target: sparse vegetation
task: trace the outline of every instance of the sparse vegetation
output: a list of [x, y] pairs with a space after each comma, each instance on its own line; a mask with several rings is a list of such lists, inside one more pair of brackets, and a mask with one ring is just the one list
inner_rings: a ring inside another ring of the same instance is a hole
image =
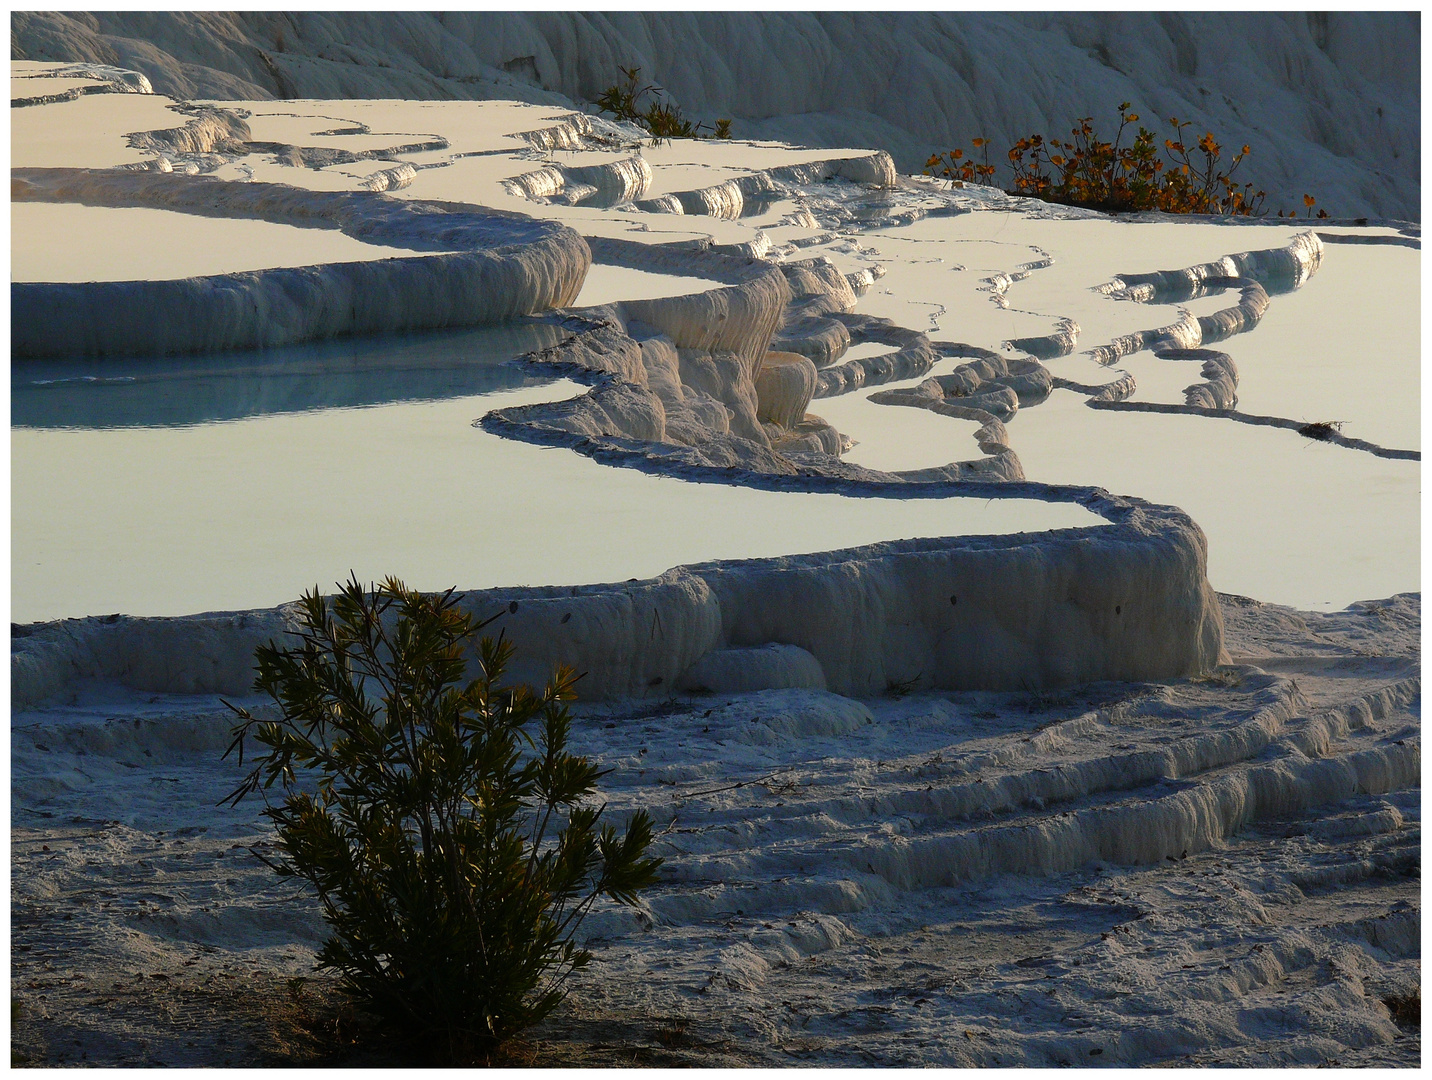
[[[391, 578], [369, 592], [354, 578], [329, 603], [315, 591], [303, 597], [294, 647], [261, 646], [255, 687], [278, 703], [279, 720], [262, 719], [241, 710], [230, 753], [258, 744], [265, 752], [228, 801], [261, 792], [282, 854], [271, 866], [282, 876], [306, 882], [316, 890], [332, 934], [320, 951], [318, 967], [336, 973], [343, 988], [388, 1034], [399, 1033], [416, 1055], [439, 1064], [489, 1062], [505, 1040], [549, 1014], [567, 993], [569, 976], [591, 960], [572, 940], [575, 929], [600, 895], [628, 905], [653, 880], [660, 860], [648, 857], [651, 819], [638, 812], [620, 837], [589, 801], [601, 773], [586, 759], [567, 752], [574, 673], [560, 668], [542, 693], [501, 683], [513, 651], [505, 639], [482, 638], [477, 648], [480, 675], [466, 683], [466, 651], [483, 624], [459, 610], [452, 591], [428, 597]], [[267, 793], [277, 783], [284, 801], [270, 804]]]
[[[1232, 178], [1252, 150], [1247, 144], [1224, 166], [1222, 145], [1208, 132], [1192, 146], [1184, 133], [1190, 123], [1169, 118], [1175, 136], [1164, 140], [1167, 162], [1155, 150], [1156, 133], [1140, 125], [1130, 144], [1123, 144], [1124, 134], [1141, 119], [1126, 102], [1119, 105], [1119, 126], [1112, 141], [1101, 140], [1089, 117], [1079, 118], [1067, 142], [1035, 135], [1020, 139], [1006, 152], [1013, 184], [1008, 193], [1113, 213], [1148, 211], [1226, 215], [1263, 216], [1266, 193], [1249, 183], [1239, 184]], [[975, 137], [971, 145], [982, 154], [978, 162], [958, 148], [930, 157], [924, 173], [960, 183], [993, 184], [997, 169], [990, 161], [990, 141]], [[1306, 194], [1303, 202], [1309, 217], [1317, 200]], [[1328, 212], [1319, 209], [1317, 217], [1326, 218]]]
[[1331, 441], [1334, 434], [1341, 431], [1342, 422], [1336, 421], [1321, 421], [1306, 424], [1298, 428], [1298, 433], [1308, 438], [1320, 441]]
[[[662, 99], [665, 89], [655, 85], [640, 86], [640, 67], [621, 68], [625, 81], [608, 87], [595, 103], [604, 111], [612, 114], [617, 120], [636, 124], [650, 132], [656, 145], [673, 138], [705, 138], [730, 139], [731, 119], [717, 119], [709, 135], [703, 133], [704, 123], [693, 124], [683, 116], [678, 105]], [[640, 104], [643, 98], [648, 99], [644, 105]]]
[[668, 1048], [685, 1046], [691, 1041], [688, 1031], [690, 1021], [688, 1017], [671, 1017], [652, 1032], [652, 1037], [661, 1045]]
[[902, 697], [912, 692], [917, 688], [924, 672], [919, 672], [911, 678], [904, 680], [887, 679], [886, 692], [894, 697]]

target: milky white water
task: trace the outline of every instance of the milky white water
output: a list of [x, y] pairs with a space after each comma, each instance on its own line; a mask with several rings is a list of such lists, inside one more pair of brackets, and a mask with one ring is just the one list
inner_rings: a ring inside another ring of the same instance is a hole
[[[118, 208], [52, 203], [25, 202], [11, 204], [11, 280], [34, 282], [162, 280], [323, 263], [370, 261], [407, 256], [430, 255], [434, 253], [366, 243], [334, 229], [303, 228], [252, 219], [211, 217], [147, 208]], [[102, 244], [93, 242], [98, 235], [106, 238]]]
[[[1014, 212], [986, 211], [950, 217], [922, 219], [911, 225], [860, 234], [861, 257], [887, 268], [859, 309], [944, 338], [996, 347], [1005, 339], [1053, 333], [1061, 318], [1072, 318], [1082, 327], [1075, 354], [1130, 332], [1168, 324], [1179, 318], [1177, 306], [1113, 301], [1091, 290], [1121, 274], [1171, 270], [1215, 260], [1228, 253], [1285, 246], [1297, 230], [1282, 226], [1236, 226], [1186, 223], [1126, 222], [1108, 219], [1042, 220]], [[998, 274], [1015, 275], [1026, 265], [1052, 258], [1051, 265], [1031, 269], [1004, 290], [1004, 308], [995, 303], [989, 279]], [[1199, 315], [1235, 304], [1236, 293], [1186, 304]], [[1327, 249], [1323, 270], [1348, 248]]]
[[[128, 146], [127, 132], [183, 127], [187, 118], [169, 108], [170, 100], [150, 95], [100, 93], [61, 103], [65, 111], [59, 120], [50, 106], [13, 109], [10, 116], [12, 166], [102, 168], [143, 161], [146, 155]], [[45, 93], [43, 79], [22, 82], [25, 95]]]
[[[942, 415], [923, 409], [882, 405], [869, 400], [871, 395], [886, 390], [915, 387], [926, 377], [948, 374], [961, 360], [949, 359], [937, 363], [925, 377], [888, 383], [875, 389], [863, 388], [848, 394], [814, 400], [810, 410], [856, 441], [856, 445], [842, 456], [843, 460], [872, 469], [894, 471], [922, 469], [976, 459], [982, 456], [973, 438], [981, 425], [976, 421]], [[868, 343], [853, 347], [846, 356], [877, 355], [891, 352], [890, 346]]]
[[1309, 610], [1338, 610], [1351, 602], [1420, 589], [1420, 462], [1385, 459], [1304, 438], [1291, 431], [1224, 422], [1203, 417], [1095, 411], [1070, 392], [1056, 391], [1044, 405], [1021, 411], [1008, 428], [1029, 479], [1053, 483], [1079, 481], [1181, 507], [1201, 526], [1209, 540], [1208, 578], [1215, 589]]
[[721, 283], [697, 277], [662, 274], [625, 267], [593, 264], [578, 296], [572, 306], [583, 307], [611, 304], [623, 300], [650, 299], [703, 292], [720, 287]]
[[[1420, 589], [1420, 462], [1391, 460], [1306, 439], [1295, 432], [1202, 417], [1100, 412], [1087, 408], [1081, 395], [1057, 390], [1047, 402], [1021, 409], [1007, 424], [1011, 443], [1030, 481], [1095, 485], [1186, 509], [1209, 538], [1209, 578], [1215, 588], [1308, 609], [1327, 610], [1361, 599]], [[1113, 301], [1090, 289], [1120, 274], [1179, 269], [1234, 252], [1285, 245], [1293, 233], [1286, 227], [1032, 220], [1014, 214], [974, 213], [860, 235], [865, 254], [888, 267], [858, 308], [941, 338], [995, 348], [1004, 338], [1051, 333], [1066, 316], [1082, 327], [1075, 353], [1044, 362], [1053, 375], [1098, 385], [1130, 371], [1139, 385], [1131, 401], [1183, 403], [1183, 388], [1200, 380], [1199, 364], [1161, 360], [1148, 350], [1121, 358], [1111, 369], [1094, 363], [1082, 352], [1122, 334], [1167, 325], [1179, 318], [1179, 306]], [[1343, 420], [1345, 433], [1398, 449], [1419, 448], [1419, 252], [1402, 247], [1328, 244], [1318, 273], [1298, 292], [1274, 295], [1264, 320], [1252, 331], [1209, 346], [1232, 355], [1239, 369], [1239, 409], [1304, 421]], [[859, 443], [847, 458], [874, 467], [916, 468], [975, 456], [971, 422], [867, 402], [868, 387], [843, 397], [815, 401], [811, 408]], [[992, 302], [988, 278], [1044, 257], [1054, 261], [1007, 286], [1005, 309]], [[1236, 303], [1236, 293], [1223, 293], [1183, 305], [1200, 316]]]
[[[641, 477], [560, 452], [503, 444], [470, 425], [490, 407], [574, 390], [532, 387], [526, 377], [486, 362], [465, 370], [460, 350], [439, 363], [416, 355], [393, 366], [370, 350], [350, 365], [245, 372], [243, 360], [217, 361], [182, 389], [169, 372], [54, 394], [17, 382], [14, 448], [16, 607], [94, 587], [86, 571], [60, 569], [66, 550], [83, 566], [128, 564], [146, 596], [164, 593], [140, 568], [195, 565], [180, 610], [265, 603], [235, 585], [224, 601], [197, 600], [227, 587], [199, 585], [207, 557], [254, 583], [270, 573], [287, 584], [262, 596], [285, 599], [293, 575], [326, 580], [379, 557], [443, 571], [438, 585], [590, 580], [650, 573], [692, 558], [816, 549], [911, 532], [1002, 531], [1022, 524], [935, 510], [934, 505], [750, 492]], [[1208, 534], [1214, 586], [1269, 600], [1319, 608], [1418, 586], [1418, 465], [1308, 441], [1292, 433], [1203, 418], [1093, 412], [1074, 393], [1059, 391], [1008, 421], [1011, 444], [1030, 480], [1092, 485], [1186, 508]], [[1091, 290], [1119, 274], [1175, 269], [1240, 251], [1286, 245], [1289, 227], [1051, 219], [989, 210], [870, 230], [845, 230], [790, 257], [826, 255], [846, 272], [879, 263], [886, 271], [856, 308], [940, 338], [996, 349], [1004, 339], [1049, 333], [1071, 318], [1083, 329], [1075, 354], [1046, 361], [1052, 374], [1092, 384], [1133, 373], [1136, 402], [1181, 402], [1197, 366], [1136, 353], [1105, 369], [1082, 353], [1117, 336], [1173, 322], [1180, 306], [1115, 301]], [[756, 223], [535, 203], [511, 194], [506, 179], [545, 164], [593, 165], [634, 151], [535, 150], [517, 134], [567, 122], [553, 106], [387, 101], [246, 102], [254, 141], [369, 152], [414, 148], [320, 169], [297, 169], [257, 152], [217, 173], [342, 189], [401, 159], [423, 168], [397, 198], [452, 198], [554, 217], [585, 233], [649, 241], [751, 241]], [[1418, 252], [1402, 247], [1327, 245], [1321, 269], [1300, 293], [1277, 296], [1259, 328], [1217, 345], [1238, 363], [1240, 407], [1247, 412], [1344, 423], [1345, 433], [1401, 449], [1418, 447]], [[325, 231], [140, 210], [18, 204], [11, 269], [18, 280], [157, 277], [398, 254]], [[13, 140], [19, 165], [99, 166], [138, 159], [122, 133], [187, 122], [160, 98], [95, 94], [61, 106], [15, 110]], [[869, 402], [872, 386], [810, 407], [856, 442], [847, 461], [888, 471], [976, 459], [973, 422]], [[657, 177], [647, 194], [704, 187], [755, 169], [828, 158], [836, 153], [708, 140], [641, 148]], [[520, 490], [550, 516], [577, 505], [597, 523], [619, 514], [630, 526], [599, 545], [568, 538], [505, 545], [503, 531], [470, 525], [479, 512], [448, 492], [484, 499]], [[582, 306], [703, 291], [711, 281], [597, 264], [575, 303]], [[362, 512], [321, 511], [332, 524], [315, 531], [297, 523], [352, 488], [381, 504], [381, 487], [373, 477], [403, 489], [415, 527], [397, 538]], [[878, 514], [834, 513], [841, 521], [878, 520], [890, 529], [842, 532], [806, 506], [880, 506]], [[253, 528], [215, 530], [221, 498], [247, 491]], [[246, 554], [259, 532], [294, 553], [288, 570]], [[105, 543], [83, 539], [65, 515], [104, 521]], [[1201, 316], [1234, 302], [1230, 294], [1197, 298], [1183, 306]], [[84, 611], [131, 603], [101, 589]], [[1038, 529], [1071, 511], [1046, 507], [1029, 520]], [[309, 468], [325, 479], [313, 497], [296, 478]], [[763, 537], [763, 546], [729, 534], [733, 520]], [[871, 342], [852, 347], [847, 359], [889, 351]], [[832, 198], [859, 199], [857, 186], [834, 184]], [[780, 237], [815, 239], [810, 229], [781, 227]], [[61, 375], [79, 380], [115, 374], [79, 369]], [[506, 356], [551, 342], [513, 343]]]
[[1241, 410], [1313, 421], [1334, 420], [1344, 423], [1343, 433], [1397, 448], [1420, 450], [1421, 410], [1421, 298], [1420, 251], [1394, 245], [1327, 245], [1321, 270], [1300, 291], [1275, 298], [1255, 333], [1220, 344], [1239, 363], [1239, 400]]
[[221, 423], [115, 429], [12, 429], [12, 621], [25, 622], [94, 613], [169, 614], [273, 606], [316, 584], [326, 587], [355, 571], [365, 578], [396, 574], [420, 589], [590, 583], [652, 576], [676, 565], [720, 558], [750, 558], [819, 551], [907, 537], [1033, 531], [1101, 523], [1080, 506], [1005, 499], [894, 500], [764, 491], [686, 482], [599, 464], [570, 451], [501, 439], [471, 425], [491, 409], [569, 396], [584, 389], [565, 382], [445, 400], [274, 414]]

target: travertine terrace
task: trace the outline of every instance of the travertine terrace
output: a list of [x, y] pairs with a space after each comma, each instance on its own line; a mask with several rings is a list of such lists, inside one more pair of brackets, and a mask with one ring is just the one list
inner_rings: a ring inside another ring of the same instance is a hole
[[[224, 698], [251, 707], [252, 649], [286, 630], [298, 591], [357, 573], [461, 590], [471, 611], [501, 616], [525, 680], [562, 661], [584, 671], [575, 738], [603, 767], [611, 812], [651, 811], [664, 875], [637, 912], [600, 910], [585, 927], [600, 960], [546, 1038], [569, 1044], [587, 1019], [694, 1064], [1411, 1064], [1421, 1045], [1403, 1010], [1419, 983], [1420, 751], [1416, 226], [1394, 221], [1123, 221], [901, 175], [888, 153], [716, 139], [653, 144], [634, 128], [547, 104], [381, 100], [169, 101], [138, 71], [27, 62], [12, 69], [12, 928], [16, 1051], [26, 1061], [188, 1065], [255, 1064], [281, 1049], [244, 991], [309, 973], [322, 921], [244, 849], [271, 841], [253, 807], [213, 808], [234, 779]], [[1318, 352], [1365, 342], [1368, 362]]]

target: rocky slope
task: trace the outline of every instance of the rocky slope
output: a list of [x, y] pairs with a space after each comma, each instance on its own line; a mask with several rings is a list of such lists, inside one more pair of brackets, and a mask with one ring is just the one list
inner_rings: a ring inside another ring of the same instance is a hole
[[1060, 137], [1077, 116], [1109, 126], [1123, 100], [1164, 135], [1170, 115], [1216, 134], [1227, 147], [1255, 147], [1240, 176], [1269, 191], [1269, 207], [1302, 208], [1302, 194], [1311, 192], [1332, 215], [1420, 219], [1420, 13], [1157, 13], [576, 13], [98, 13], [16, 13], [12, 18], [12, 59], [88, 61], [142, 70], [160, 94], [212, 98], [504, 98], [576, 105], [593, 101], [630, 66], [661, 87], [693, 118], [733, 117], [735, 136], [888, 149], [904, 171], [917, 171], [929, 155], [985, 135], [999, 147], [1034, 132]]

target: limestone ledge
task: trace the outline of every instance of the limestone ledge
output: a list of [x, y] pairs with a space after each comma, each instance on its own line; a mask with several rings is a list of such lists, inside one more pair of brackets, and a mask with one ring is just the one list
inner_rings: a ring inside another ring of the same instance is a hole
[[13, 169], [11, 199], [165, 209], [224, 217], [247, 216], [283, 224], [337, 229], [366, 242], [435, 251], [435, 255], [272, 269], [179, 280], [12, 284], [12, 354], [17, 358], [160, 354], [275, 346], [354, 333], [378, 333], [495, 323], [570, 303], [581, 289], [592, 255], [579, 234], [557, 223], [458, 204], [395, 199], [375, 192], [321, 192], [282, 185], [122, 170]]
[[[785, 194], [790, 186], [809, 185], [836, 178], [880, 188], [895, 187], [898, 177], [891, 157], [883, 151], [870, 154], [820, 160], [760, 170], [704, 187], [646, 197], [655, 176], [648, 162], [640, 155], [590, 166], [572, 167], [554, 163], [510, 177], [502, 183], [509, 194], [535, 201], [606, 207], [628, 204], [647, 213], [708, 216], [731, 220], [743, 217], [752, 199], [768, 199]], [[548, 129], [570, 144], [561, 148], [575, 148], [589, 129], [583, 130], [581, 123]], [[523, 134], [533, 145], [546, 149], [548, 131]]]
[[[1206, 579], [1206, 544], [1202, 532], [1184, 513], [1088, 488], [937, 482], [906, 486], [899, 494], [917, 497], [1026, 497], [1078, 502], [1109, 520], [1106, 525], [1033, 534], [907, 540], [810, 555], [710, 563], [674, 568], [656, 578], [619, 584], [486, 590], [462, 595], [464, 608], [483, 618], [505, 611], [497, 626], [517, 648], [513, 678], [540, 683], [559, 661], [586, 673], [579, 692], [590, 699], [668, 695], [679, 686], [706, 685], [723, 669], [724, 651], [788, 645], [810, 656], [775, 649], [776, 662], [751, 667], [777, 686], [821, 682], [834, 692], [854, 696], [883, 694], [891, 686], [954, 689], [1038, 689], [1098, 680], [1162, 680], [1197, 675], [1224, 661], [1220, 607]], [[296, 624], [297, 606], [176, 618], [108, 616], [15, 627], [12, 639], [12, 708], [62, 700], [76, 680], [103, 679], [150, 692], [238, 694], [250, 688], [253, 650]], [[816, 477], [752, 477], [761, 484], [890, 498], [891, 485]], [[728, 483], [724, 469], [687, 478]]]
[[[644, 456], [653, 468], [728, 467], [779, 475], [808, 474], [908, 482], [903, 474], [872, 472], [838, 460], [848, 442], [824, 420], [806, 411], [811, 400], [927, 371], [938, 357], [973, 347], [943, 343], [939, 349], [924, 335], [884, 320], [852, 313], [857, 296], [850, 278], [824, 259], [779, 264], [690, 245], [644, 245], [588, 239], [602, 257], [628, 265], [674, 273], [699, 273], [736, 283], [699, 294], [620, 303], [560, 314], [562, 326], [578, 331], [559, 345], [524, 358], [522, 362], [593, 385], [593, 390], [575, 399], [499, 410], [482, 419], [485, 429], [508, 437], [632, 459]], [[952, 463], [937, 470], [940, 477], [1020, 481], [1024, 474], [995, 416], [983, 416], [977, 446], [988, 458]], [[879, 341], [897, 346], [893, 353], [817, 370], [812, 351], [828, 363], [839, 351], [804, 347], [811, 336], [823, 341], [829, 325], [841, 327], [840, 352], [852, 342]]]

